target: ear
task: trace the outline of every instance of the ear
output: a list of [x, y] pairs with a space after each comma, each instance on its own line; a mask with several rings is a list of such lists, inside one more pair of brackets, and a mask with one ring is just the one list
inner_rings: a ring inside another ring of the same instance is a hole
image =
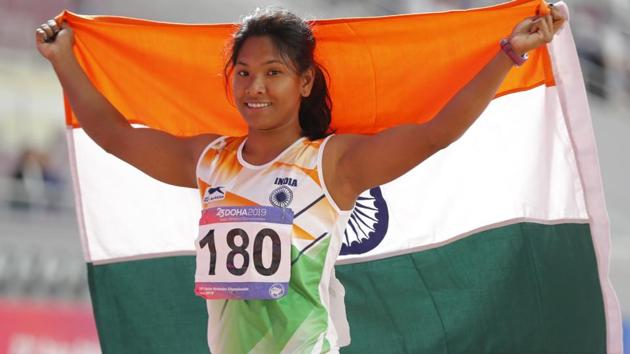
[[313, 86], [315, 74], [315, 69], [311, 66], [309, 69], [304, 72], [301, 76], [301, 83], [300, 92], [302, 97], [309, 97]]

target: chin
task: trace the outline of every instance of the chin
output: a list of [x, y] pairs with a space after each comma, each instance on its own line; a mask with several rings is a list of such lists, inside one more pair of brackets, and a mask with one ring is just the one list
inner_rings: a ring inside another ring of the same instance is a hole
[[258, 119], [249, 117], [244, 119], [247, 124], [250, 130], [265, 131], [273, 130], [276, 126], [276, 125], [271, 122], [265, 121], [261, 119]]

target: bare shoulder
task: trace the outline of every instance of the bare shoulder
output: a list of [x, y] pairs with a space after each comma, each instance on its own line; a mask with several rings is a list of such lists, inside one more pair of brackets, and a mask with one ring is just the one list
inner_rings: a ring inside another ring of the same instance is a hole
[[322, 164], [324, 181], [331, 196], [337, 205], [343, 210], [348, 210], [353, 207], [357, 194], [347, 171], [347, 165], [343, 161], [346, 154], [351, 148], [365, 139], [368, 135], [352, 134], [339, 134], [332, 137], [327, 143], [323, 153]]
[[355, 134], [337, 134], [332, 136], [326, 145], [324, 153], [324, 157], [328, 156], [335, 157], [342, 157], [349, 148], [363, 140], [364, 140], [367, 135]]
[[194, 161], [197, 161], [203, 151], [209, 144], [215, 140], [220, 137], [220, 135], [207, 133], [206, 134], [202, 134], [186, 138], [186, 141], [193, 157]]

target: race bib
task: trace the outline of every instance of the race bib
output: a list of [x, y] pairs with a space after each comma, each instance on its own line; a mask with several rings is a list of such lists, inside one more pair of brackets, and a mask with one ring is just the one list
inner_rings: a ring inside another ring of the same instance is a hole
[[199, 237], [196, 241], [196, 259], [195, 294], [208, 299], [278, 299], [287, 294], [291, 269], [291, 235], [293, 219], [293, 210], [268, 206], [244, 206], [242, 207], [219, 207], [204, 209], [200, 221]]

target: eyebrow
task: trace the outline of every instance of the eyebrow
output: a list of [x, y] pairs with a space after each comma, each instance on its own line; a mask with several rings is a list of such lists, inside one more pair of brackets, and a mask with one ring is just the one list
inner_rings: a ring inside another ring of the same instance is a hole
[[[273, 59], [268, 61], [262, 64], [264, 64], [264, 65], [276, 63], [283, 64], [285, 63], [276, 59]], [[248, 66], [248, 64], [243, 62], [239, 60], [235, 63], [238, 65]]]

